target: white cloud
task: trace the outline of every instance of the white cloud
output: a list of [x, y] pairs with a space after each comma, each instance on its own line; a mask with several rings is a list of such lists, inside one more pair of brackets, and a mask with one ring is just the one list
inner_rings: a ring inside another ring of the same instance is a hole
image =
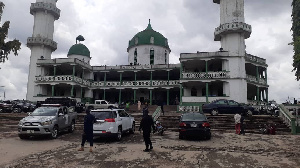
[[[127, 63], [127, 53], [128, 41], [137, 33], [145, 29], [150, 18], [153, 29], [163, 34], [169, 41], [169, 45], [172, 51], [170, 55], [170, 63], [178, 63], [180, 53], [203, 51], [215, 51], [219, 49], [221, 43], [213, 41], [213, 36], [214, 30], [219, 24], [219, 5], [215, 4], [211, 1], [188, 0], [152, 0], [147, 2], [139, 0], [124, 0], [120, 1], [114, 0], [58, 0], [57, 7], [61, 9], [61, 16], [55, 23], [55, 30], [54, 39], [58, 44], [58, 48], [53, 54], [53, 58], [62, 57], [66, 57], [69, 49], [75, 42], [76, 37], [82, 34], [85, 38], [84, 44], [90, 49], [92, 59], [91, 65], [101, 65], [105, 64], [114, 65]], [[251, 37], [246, 40], [247, 52], [254, 55], [267, 59], [268, 66], [269, 99], [274, 99], [282, 103], [288, 96], [298, 98], [299, 88], [299, 82], [295, 81], [294, 73], [292, 71], [292, 46], [287, 45], [292, 40], [290, 31], [291, 23], [291, 0], [273, 0], [271, 4], [269, 1], [253, 0], [249, 1], [245, 1], [245, 22], [252, 25], [253, 29]], [[26, 39], [32, 35], [33, 25], [33, 16], [29, 13], [30, 3], [34, 3], [36, 0], [20, 0], [16, 1], [8, 0], [2, 0], [6, 6], [3, 14], [2, 21], [8, 20], [11, 21], [11, 28], [9, 32], [9, 38], [12, 39], [16, 38], [22, 41], [22, 49], [18, 57], [10, 56], [10, 61], [1, 65], [0, 85], [5, 85], [6, 93], [6, 97], [10, 99], [20, 98], [21, 99], [25, 98], [30, 51], [26, 46]]]

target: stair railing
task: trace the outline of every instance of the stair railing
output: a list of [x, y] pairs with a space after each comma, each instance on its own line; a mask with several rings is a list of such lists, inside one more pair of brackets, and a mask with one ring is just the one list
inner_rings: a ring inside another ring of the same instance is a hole
[[157, 121], [158, 117], [159, 118], [161, 114], [161, 106], [158, 106], [152, 116], [154, 122]]
[[280, 106], [279, 104], [279, 108], [280, 110], [279, 115], [283, 120], [284, 123], [288, 125], [291, 129], [291, 132], [294, 136], [296, 133], [296, 123], [295, 125], [296, 118], [291, 114], [290, 113], [287, 108], [283, 107], [285, 106], [281, 104]]

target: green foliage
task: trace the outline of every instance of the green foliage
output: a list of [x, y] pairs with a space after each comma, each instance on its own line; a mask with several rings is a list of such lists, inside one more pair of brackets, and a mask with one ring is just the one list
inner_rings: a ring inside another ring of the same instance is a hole
[[293, 42], [290, 44], [293, 45], [294, 54], [293, 59], [293, 67], [294, 67], [293, 71], [295, 71], [295, 75], [297, 76], [297, 79], [300, 75], [300, 0], [293, 0], [292, 5], [293, 9], [292, 10], [292, 26], [291, 30], [293, 31], [292, 38], [293, 36]]
[[[20, 41], [15, 39], [12, 41], [5, 42], [5, 38], [6, 39], [8, 35], [8, 31], [10, 23], [11, 22], [7, 21], [0, 27], [0, 63], [4, 63], [7, 59], [8, 61], [8, 56], [12, 51], [15, 56], [19, 55], [18, 54], [18, 52], [21, 48], [21, 44]], [[4, 6], [5, 6], [3, 2], [0, 2], [0, 21], [3, 12]]]

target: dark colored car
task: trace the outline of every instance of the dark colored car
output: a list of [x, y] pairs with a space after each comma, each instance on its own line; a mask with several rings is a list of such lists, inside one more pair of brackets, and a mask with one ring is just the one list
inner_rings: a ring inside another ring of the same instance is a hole
[[182, 114], [180, 118], [179, 129], [179, 139], [182, 139], [190, 137], [191, 138], [198, 138], [211, 139], [211, 136], [210, 125], [204, 113], [196, 113], [190, 112], [192, 113], [186, 113]]
[[233, 100], [220, 99], [218, 100], [212, 101], [212, 102], [208, 104], [204, 104], [202, 107], [203, 112], [205, 113], [209, 113], [212, 115], [224, 114], [228, 114], [243, 113], [249, 116], [256, 112], [254, 108], [253, 107], [246, 104], [242, 104], [237, 102]]

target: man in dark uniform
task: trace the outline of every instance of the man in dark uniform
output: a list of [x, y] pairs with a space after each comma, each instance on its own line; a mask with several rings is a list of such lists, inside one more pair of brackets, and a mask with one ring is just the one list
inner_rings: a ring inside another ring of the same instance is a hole
[[90, 152], [92, 152], [93, 144], [93, 125], [95, 122], [95, 116], [91, 114], [90, 113], [90, 109], [87, 109], [86, 112], [87, 115], [84, 118], [84, 131], [82, 135], [82, 139], [81, 148], [77, 150], [80, 151], [84, 151], [84, 145], [86, 141], [89, 141], [90, 143]]
[[153, 149], [152, 143], [150, 139], [151, 127], [153, 128], [153, 132], [154, 134], [155, 128], [154, 123], [152, 117], [148, 115], [148, 110], [145, 110], [145, 114], [142, 119], [140, 125], [139, 131], [143, 130], [143, 136], [145, 143], [146, 149], [142, 151], [147, 152], [148, 152], [152, 149]]

